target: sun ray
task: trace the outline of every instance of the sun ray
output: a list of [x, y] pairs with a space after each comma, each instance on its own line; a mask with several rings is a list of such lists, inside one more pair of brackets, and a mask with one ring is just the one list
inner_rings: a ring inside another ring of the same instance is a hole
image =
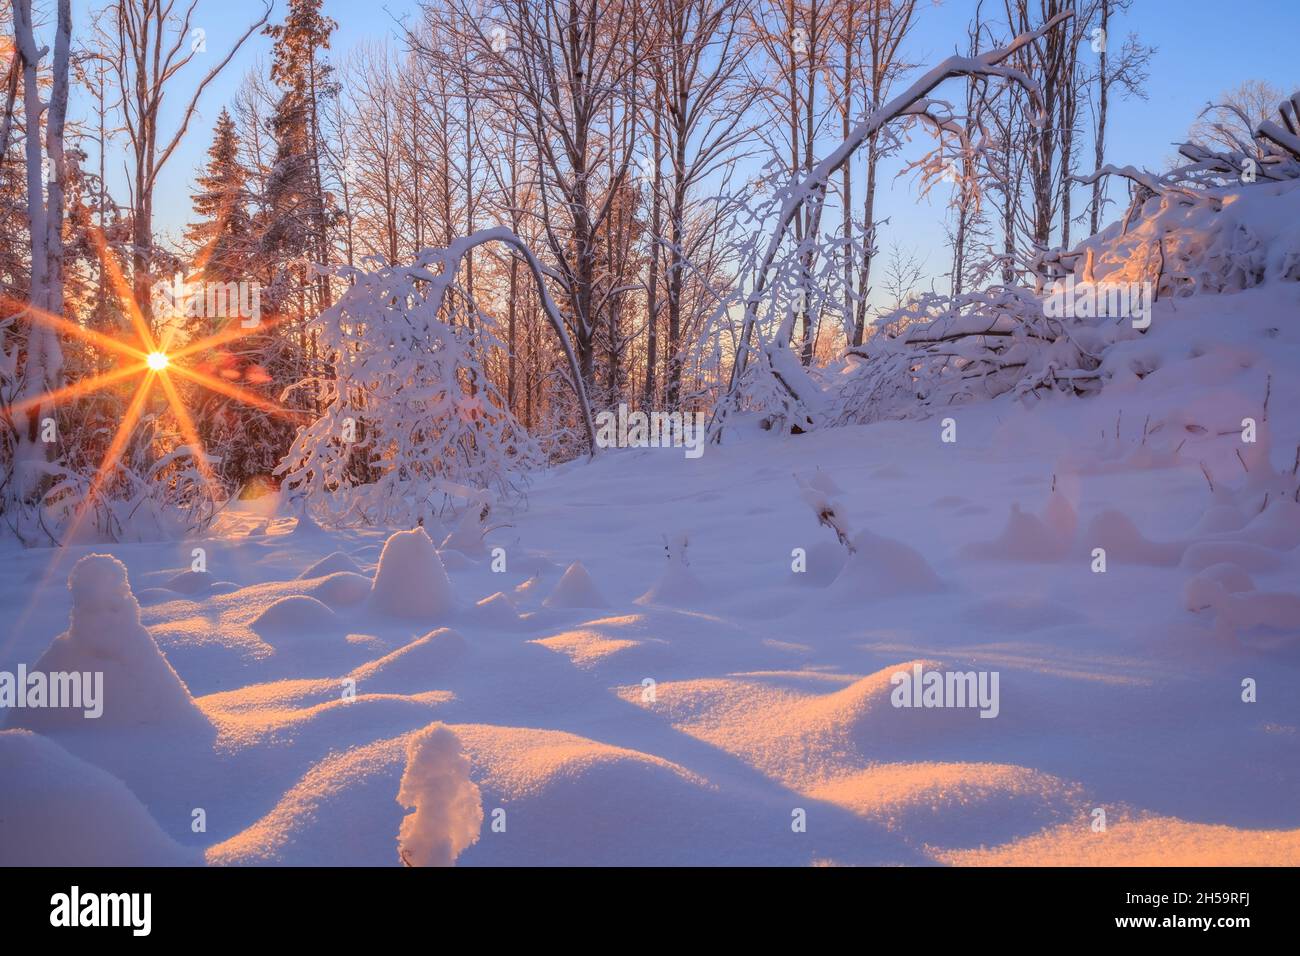
[[64, 387], [6, 406], [10, 415], [15, 416], [25, 413], [33, 408], [56, 404], [69, 399], [92, 393], [113, 383], [138, 374], [146, 368], [144, 361], [136, 364], [126, 366], [82, 380]]
[[171, 410], [175, 416], [183, 437], [192, 450], [192, 456], [207, 487], [214, 500], [220, 496], [221, 488], [219, 480], [207, 462], [204, 448], [196, 426], [177, 389], [169, 374], [165, 370], [157, 376], [167, 398]]
[[189, 343], [174, 351], [168, 352], [170, 359], [177, 360], [249, 336], [264, 332], [283, 322], [284, 316], [259, 322], [258, 327], [246, 328], [234, 323], [206, 338]]
[[86, 231], [95, 249], [106, 278], [128, 316], [143, 346], [146, 354], [157, 350], [157, 345], [139, 306], [135, 300], [133, 291], [126, 281], [116, 260], [108, 250], [106, 241], [101, 230], [97, 228], [90, 228]]
[[180, 366], [172, 366], [173, 370], [178, 374], [206, 387], [248, 405], [291, 420], [298, 420], [305, 416], [304, 412], [283, 407], [252, 392], [191, 368]]
[[[104, 334], [84, 327], [65, 318], [24, 303], [18, 309], [24, 311], [34, 320], [49, 325], [92, 344], [127, 356], [143, 360], [145, 354], [135, 347]], [[16, 304], [7, 299], [3, 301], [6, 308]]]
[[73, 532], [77, 528], [88, 505], [94, 498], [111, 471], [116, 465], [126, 444], [130, 439], [133, 429], [148, 396], [151, 384], [156, 374], [147, 370], [132, 399], [95, 475], [82, 506], [73, 522]]

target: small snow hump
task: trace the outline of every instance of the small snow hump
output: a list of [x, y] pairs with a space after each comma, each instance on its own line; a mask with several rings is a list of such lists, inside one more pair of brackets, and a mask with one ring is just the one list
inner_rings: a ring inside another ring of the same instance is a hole
[[453, 590], [445, 568], [431, 539], [421, 526], [408, 531], [396, 532], [387, 539], [380, 556], [371, 593], [371, 606], [379, 612], [408, 619], [429, 619], [448, 614], [455, 606]]
[[830, 591], [840, 600], [856, 601], [864, 597], [881, 598], [904, 594], [936, 593], [945, 590], [945, 585], [922, 555], [917, 550], [902, 542], [863, 531], [853, 538], [854, 552], [830, 587]]
[[413, 811], [402, 819], [397, 839], [399, 859], [407, 866], [452, 866], [462, 851], [477, 842], [484, 817], [480, 791], [470, 778], [470, 762], [462, 753], [460, 739], [443, 723], [435, 723], [412, 735], [407, 746], [407, 761], [396, 799], [400, 805]]
[[315, 598], [299, 595], [291, 595], [279, 599], [263, 610], [250, 624], [250, 629], [264, 639], [275, 639], [287, 637], [313, 635], [336, 628], [337, 617], [330, 608]]
[[576, 561], [569, 565], [561, 579], [551, 593], [543, 602], [543, 606], [549, 608], [607, 608], [609, 604], [599, 592], [589, 574], [581, 562]]
[[678, 533], [670, 537], [665, 535], [665, 549], [669, 560], [662, 577], [648, 590], [633, 602], [640, 605], [675, 605], [686, 606], [705, 600], [708, 595], [707, 589], [691, 571], [687, 557], [688, 537], [685, 533]]
[[298, 579], [303, 580], [325, 577], [340, 572], [360, 573], [361, 569], [352, 558], [340, 551], [335, 551], [321, 559], [298, 575]]

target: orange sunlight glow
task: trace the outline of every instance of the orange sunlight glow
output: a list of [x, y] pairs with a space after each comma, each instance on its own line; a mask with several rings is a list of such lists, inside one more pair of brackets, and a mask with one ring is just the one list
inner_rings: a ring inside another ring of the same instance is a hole
[[33, 323], [42, 323], [118, 357], [117, 368], [9, 406], [12, 417], [89, 394], [135, 375], [143, 376], [95, 475], [89, 492], [72, 521], [64, 540], [73, 540], [95, 494], [111, 475], [156, 383], [214, 498], [219, 494], [216, 477], [208, 466], [196, 426], [171, 377], [173, 372], [207, 389], [266, 413], [298, 421], [305, 416], [254, 393], [180, 363], [183, 358], [194, 356], [272, 327], [276, 322], [259, 323], [248, 329], [237, 321], [211, 335], [185, 344], [181, 349], [168, 350], [175, 328], [165, 327], [160, 341], [156, 339], [101, 231], [92, 228], [89, 236], [109, 285], [131, 325], [138, 343], [130, 344], [83, 327], [72, 321], [23, 304], [13, 303], [29, 315]]

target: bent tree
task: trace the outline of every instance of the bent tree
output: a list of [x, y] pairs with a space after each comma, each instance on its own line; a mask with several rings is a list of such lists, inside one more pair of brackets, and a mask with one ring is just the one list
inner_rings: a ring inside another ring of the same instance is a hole
[[[1047, 21], [1039, 29], [1018, 35], [1007, 45], [975, 56], [950, 56], [861, 122], [838, 147], [803, 176], [794, 178], [786, 188], [764, 253], [755, 256], [747, 280], [738, 287], [737, 295], [719, 306], [718, 317], [743, 302], [743, 319], [727, 389], [717, 405], [710, 423], [710, 442], [720, 443], [728, 413], [739, 408], [741, 386], [749, 365], [760, 310], [768, 295], [772, 276], [780, 270], [780, 260], [791, 225], [807, 206], [810, 225], [803, 242], [815, 242], [820, 232], [820, 219], [831, 177], [866, 143], [883, 128], [900, 119], [926, 120], [942, 128], [949, 124], [931, 112], [931, 108], [943, 106], [928, 96], [946, 80], [967, 75], [999, 78], [1023, 87], [1038, 113], [1036, 123], [1043, 123], [1041, 90], [1035, 80], [1022, 71], [1005, 63], [1018, 51], [1042, 38], [1074, 15], [1068, 9]], [[784, 327], [760, 350], [778, 386], [811, 422], [813, 397], [805, 392], [813, 384], [780, 355], [789, 332]], [[799, 248], [792, 255], [804, 254]]]

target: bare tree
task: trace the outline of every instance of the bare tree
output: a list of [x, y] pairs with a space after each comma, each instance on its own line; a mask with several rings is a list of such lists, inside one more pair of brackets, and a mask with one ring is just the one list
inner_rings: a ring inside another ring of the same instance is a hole
[[174, 0], [116, 0], [112, 8], [114, 15], [112, 58], [121, 96], [120, 107], [132, 150], [131, 184], [133, 295], [137, 309], [147, 323], [151, 318], [150, 288], [153, 253], [154, 190], [160, 173], [184, 137], [204, 90], [222, 71], [245, 41], [268, 21], [272, 5], [238, 37], [227, 53], [200, 79], [180, 112], [180, 120], [169, 138], [160, 128], [163, 102], [175, 78], [205, 47], [200, 38], [191, 37], [191, 24], [198, 0], [192, 0], [182, 12]]
[[[19, 446], [13, 459], [20, 469], [9, 492], [24, 499], [44, 476], [21, 466], [31, 458], [47, 458], [52, 446], [40, 440], [40, 424], [47, 405], [38, 398], [55, 390], [62, 384], [63, 360], [54, 322], [62, 318], [64, 307], [64, 250], [63, 246], [64, 196], [68, 173], [64, 151], [64, 128], [67, 110], [72, 20], [70, 0], [59, 0], [51, 65], [49, 102], [41, 102], [39, 65], [49, 49], [37, 46], [30, 0], [15, 0], [13, 8], [15, 45], [22, 76], [31, 273], [28, 309], [29, 325], [25, 363], [18, 397], [27, 400], [26, 422], [19, 431]], [[42, 118], [45, 134], [42, 146]]]

